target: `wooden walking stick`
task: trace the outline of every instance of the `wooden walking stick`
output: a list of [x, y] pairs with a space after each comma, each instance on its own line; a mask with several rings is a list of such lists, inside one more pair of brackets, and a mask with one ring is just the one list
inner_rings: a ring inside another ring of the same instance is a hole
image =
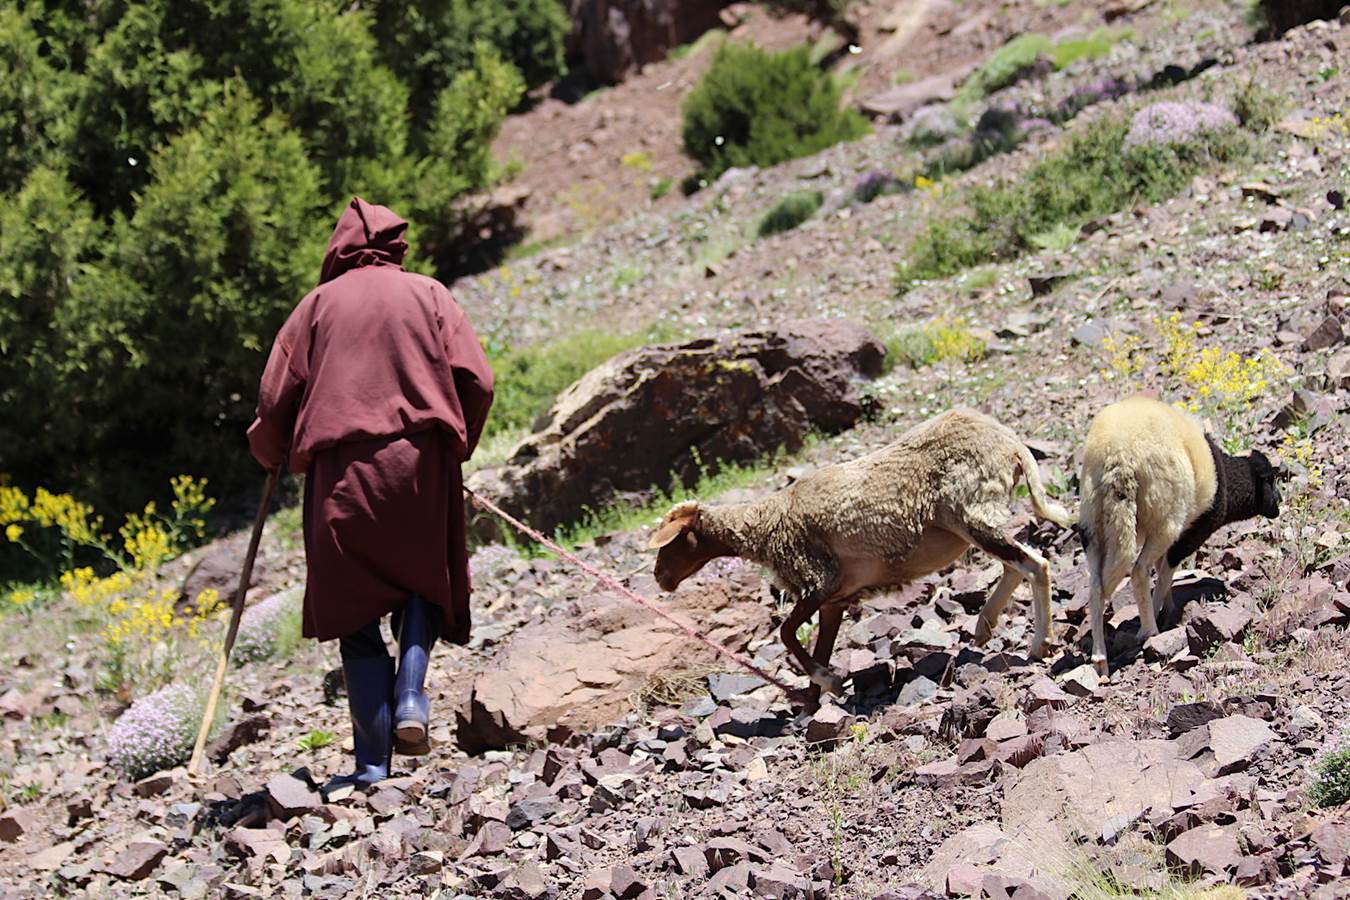
[[280, 475], [280, 467], [269, 472], [258, 510], [237, 588], [234, 596], [230, 621], [219, 657], [213, 684], [210, 691], [188, 769], [189, 775], [197, 773], [224, 680], [230, 654], [237, 635], [246, 593], [248, 588], [263, 528]]

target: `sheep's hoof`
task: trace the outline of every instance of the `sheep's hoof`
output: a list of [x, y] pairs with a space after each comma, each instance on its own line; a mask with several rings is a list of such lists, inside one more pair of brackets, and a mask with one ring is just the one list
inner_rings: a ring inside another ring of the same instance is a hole
[[828, 693], [838, 696], [844, 694], [844, 677], [832, 671], [827, 670], [809, 676], [811, 681], [821, 692]]
[[1092, 663], [1098, 675], [1103, 679], [1109, 677], [1109, 667], [1108, 662], [1105, 656], [1100, 656], [1094, 655], [1092, 659]]
[[982, 617], [977, 620], [975, 635], [975, 642], [976, 646], [982, 647], [988, 643], [992, 636], [993, 630], [992, 626]]

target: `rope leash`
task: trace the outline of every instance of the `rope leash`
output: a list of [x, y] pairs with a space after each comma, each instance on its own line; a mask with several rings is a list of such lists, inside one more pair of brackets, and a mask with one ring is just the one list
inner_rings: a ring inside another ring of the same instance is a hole
[[706, 645], [718, 654], [727, 658], [792, 697], [801, 692], [764, 670], [744, 655], [718, 643], [697, 629], [674, 616], [657, 603], [634, 592], [609, 575], [588, 564], [541, 533], [507, 513], [492, 502], [465, 487], [464, 491], [476, 506], [489, 512], [511, 525], [514, 529], [543, 546], [620, 596], [670, 622], [688, 636]]

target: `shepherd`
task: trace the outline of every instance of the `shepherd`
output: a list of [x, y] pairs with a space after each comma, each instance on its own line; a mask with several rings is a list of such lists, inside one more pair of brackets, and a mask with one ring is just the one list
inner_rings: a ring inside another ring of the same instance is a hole
[[[392, 752], [418, 756], [429, 752], [429, 702], [424, 686], [430, 652], [438, 637], [460, 645], [468, 641], [470, 588], [461, 467], [478, 443], [493, 397], [493, 376], [485, 354], [463, 311], [439, 281], [403, 270], [407, 223], [387, 208], [355, 197], [341, 215], [326, 251], [317, 287], [301, 300], [276, 337], [260, 384], [257, 417], [247, 431], [252, 453], [265, 468], [305, 474], [303, 516], [307, 579], [303, 610], [303, 635], [320, 641], [339, 640], [353, 732], [355, 770], [326, 783], [325, 795], [345, 784], [362, 790], [389, 776]], [[398, 646], [397, 668], [380, 630], [386, 614]]]

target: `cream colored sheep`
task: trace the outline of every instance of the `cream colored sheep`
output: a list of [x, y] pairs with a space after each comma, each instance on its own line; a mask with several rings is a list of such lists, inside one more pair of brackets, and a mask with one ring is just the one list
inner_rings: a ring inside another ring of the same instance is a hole
[[[1279, 503], [1278, 472], [1259, 451], [1245, 457], [1231, 457], [1215, 444], [1192, 417], [1167, 404], [1145, 397], [1132, 397], [1102, 409], [1092, 423], [1085, 446], [1080, 484], [1081, 497], [1079, 533], [1084, 543], [1090, 578], [1089, 608], [1093, 640], [1092, 662], [1103, 676], [1108, 672], [1104, 619], [1106, 602], [1129, 573], [1140, 618], [1139, 638], [1143, 640], [1158, 633], [1157, 613], [1170, 618], [1173, 569], [1222, 525], [1256, 516], [1276, 517]], [[1148, 578], [1156, 567], [1158, 579], [1150, 598]]]
[[[813, 684], [807, 705], [814, 705], [822, 689], [839, 693], [843, 679], [827, 666], [846, 605], [864, 590], [897, 586], [946, 567], [974, 544], [1002, 561], [1004, 574], [981, 611], [976, 639], [986, 642], [1014, 589], [1027, 578], [1034, 584], [1032, 656], [1042, 656], [1051, 637], [1050, 580], [1047, 561], [1034, 550], [1010, 538], [1004, 529], [1019, 474], [1025, 477], [1037, 516], [1068, 526], [1070, 514], [1046, 497], [1033, 456], [1011, 430], [977, 411], [958, 409], [939, 415], [907, 431], [894, 443], [850, 462], [827, 466], [773, 495], [755, 502], [718, 507], [688, 501], [671, 509], [649, 543], [659, 549], [654, 575], [661, 588], [671, 591], [715, 557], [736, 556], [764, 565], [796, 602], [780, 630], [784, 644]], [[819, 609], [821, 616], [812, 658], [798, 640], [795, 631]]]

